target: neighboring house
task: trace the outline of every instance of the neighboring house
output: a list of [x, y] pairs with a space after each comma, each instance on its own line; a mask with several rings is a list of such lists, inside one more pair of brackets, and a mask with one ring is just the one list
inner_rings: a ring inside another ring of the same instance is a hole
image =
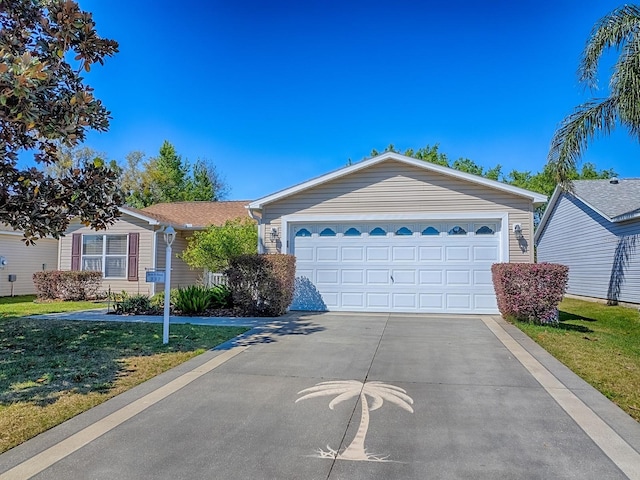
[[250, 214], [259, 221], [260, 251], [290, 253], [296, 255], [297, 273], [296, 293], [291, 309], [312, 310], [390, 312], [498, 313], [490, 268], [496, 262], [533, 262], [533, 207], [547, 201], [547, 196], [394, 153], [385, 153], [251, 202], [249, 206]]
[[73, 221], [60, 243], [60, 258], [58, 266], [59, 270], [96, 270], [104, 272], [103, 289], [115, 292], [125, 291], [132, 294], [152, 294], [164, 288], [163, 284], [146, 283], [146, 272], [164, 268], [166, 245], [160, 230], [169, 225], [176, 229], [176, 237], [172, 247], [173, 251], [171, 281], [172, 288], [194, 284], [201, 280], [204, 272], [200, 269], [192, 269], [177, 256], [186, 248], [188, 239], [194, 231], [206, 229], [210, 225], [222, 225], [228, 220], [247, 217], [246, 201], [215, 202], [182, 202], [158, 204], [142, 209], [124, 207], [120, 209], [122, 214], [116, 223], [106, 230], [96, 231], [83, 225], [78, 221]]
[[35, 245], [26, 246], [23, 240], [23, 233], [15, 230], [4, 224], [0, 224], [0, 297], [4, 296], [30, 294], [36, 293], [32, 277], [33, 273], [44, 270], [55, 270], [58, 262], [58, 240], [51, 238], [38, 239]]
[[569, 267], [568, 294], [618, 302], [640, 303], [640, 179], [585, 180], [574, 181], [574, 194], [556, 188], [535, 235], [538, 261], [564, 264]]

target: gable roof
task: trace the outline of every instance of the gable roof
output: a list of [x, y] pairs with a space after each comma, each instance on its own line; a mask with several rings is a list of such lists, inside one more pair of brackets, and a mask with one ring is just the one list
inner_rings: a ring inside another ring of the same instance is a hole
[[547, 202], [547, 197], [541, 194], [482, 177], [406, 156], [392, 152], [387, 152], [382, 154], [342, 168], [253, 201], [248, 205], [249, 209], [261, 210], [265, 205], [342, 177], [386, 161], [396, 161], [412, 166], [485, 186], [530, 199], [535, 205]]
[[120, 207], [122, 212], [147, 221], [152, 225], [170, 225], [177, 229], [186, 230], [200, 230], [212, 225], [218, 226], [222, 225], [228, 220], [248, 217], [246, 206], [250, 201], [218, 201], [214, 202], [204, 201], [178, 202], [157, 204], [141, 209], [129, 207]]
[[573, 195], [608, 221], [614, 223], [640, 218], [640, 178], [632, 178], [628, 179], [617, 179], [617, 183], [612, 181], [614, 179], [592, 180], [573, 180], [574, 190], [573, 194], [565, 192], [558, 185], [551, 198], [534, 236], [534, 241], [537, 242], [540, 235], [551, 216], [553, 208], [563, 194]]

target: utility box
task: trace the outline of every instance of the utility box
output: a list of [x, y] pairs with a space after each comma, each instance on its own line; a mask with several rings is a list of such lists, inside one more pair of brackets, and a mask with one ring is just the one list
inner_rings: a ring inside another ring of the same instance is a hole
[[9, 274], [8, 277], [8, 281], [13, 283], [14, 282], [17, 280], [17, 275], [15, 274]]

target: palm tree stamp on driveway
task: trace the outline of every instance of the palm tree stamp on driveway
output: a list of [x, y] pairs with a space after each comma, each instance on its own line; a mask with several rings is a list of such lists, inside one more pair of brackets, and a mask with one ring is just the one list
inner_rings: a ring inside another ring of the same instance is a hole
[[[335, 406], [346, 400], [359, 396], [361, 408], [361, 420], [357, 433], [348, 447], [341, 452], [333, 449], [327, 445], [327, 451], [319, 449], [316, 456], [320, 458], [325, 458], [358, 461], [371, 461], [382, 462], [391, 461], [386, 454], [369, 454], [365, 448], [365, 439], [369, 425], [369, 413], [378, 409], [383, 406], [385, 400], [413, 414], [413, 400], [404, 389], [377, 381], [373, 381], [364, 383], [356, 380], [348, 380], [346, 381], [331, 381], [319, 383], [312, 387], [303, 390], [297, 393], [304, 396], [297, 399], [295, 403], [305, 400], [323, 396], [337, 396], [329, 403], [329, 407], [332, 411]], [[367, 397], [371, 399], [370, 407]]]

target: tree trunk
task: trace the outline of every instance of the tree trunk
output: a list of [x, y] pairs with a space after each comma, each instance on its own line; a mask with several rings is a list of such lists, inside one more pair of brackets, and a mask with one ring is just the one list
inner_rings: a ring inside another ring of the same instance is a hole
[[352, 442], [337, 458], [351, 460], [368, 460], [364, 445], [364, 441], [368, 430], [369, 420], [369, 410], [367, 400], [364, 392], [360, 394], [361, 406], [361, 421], [357, 432]]

